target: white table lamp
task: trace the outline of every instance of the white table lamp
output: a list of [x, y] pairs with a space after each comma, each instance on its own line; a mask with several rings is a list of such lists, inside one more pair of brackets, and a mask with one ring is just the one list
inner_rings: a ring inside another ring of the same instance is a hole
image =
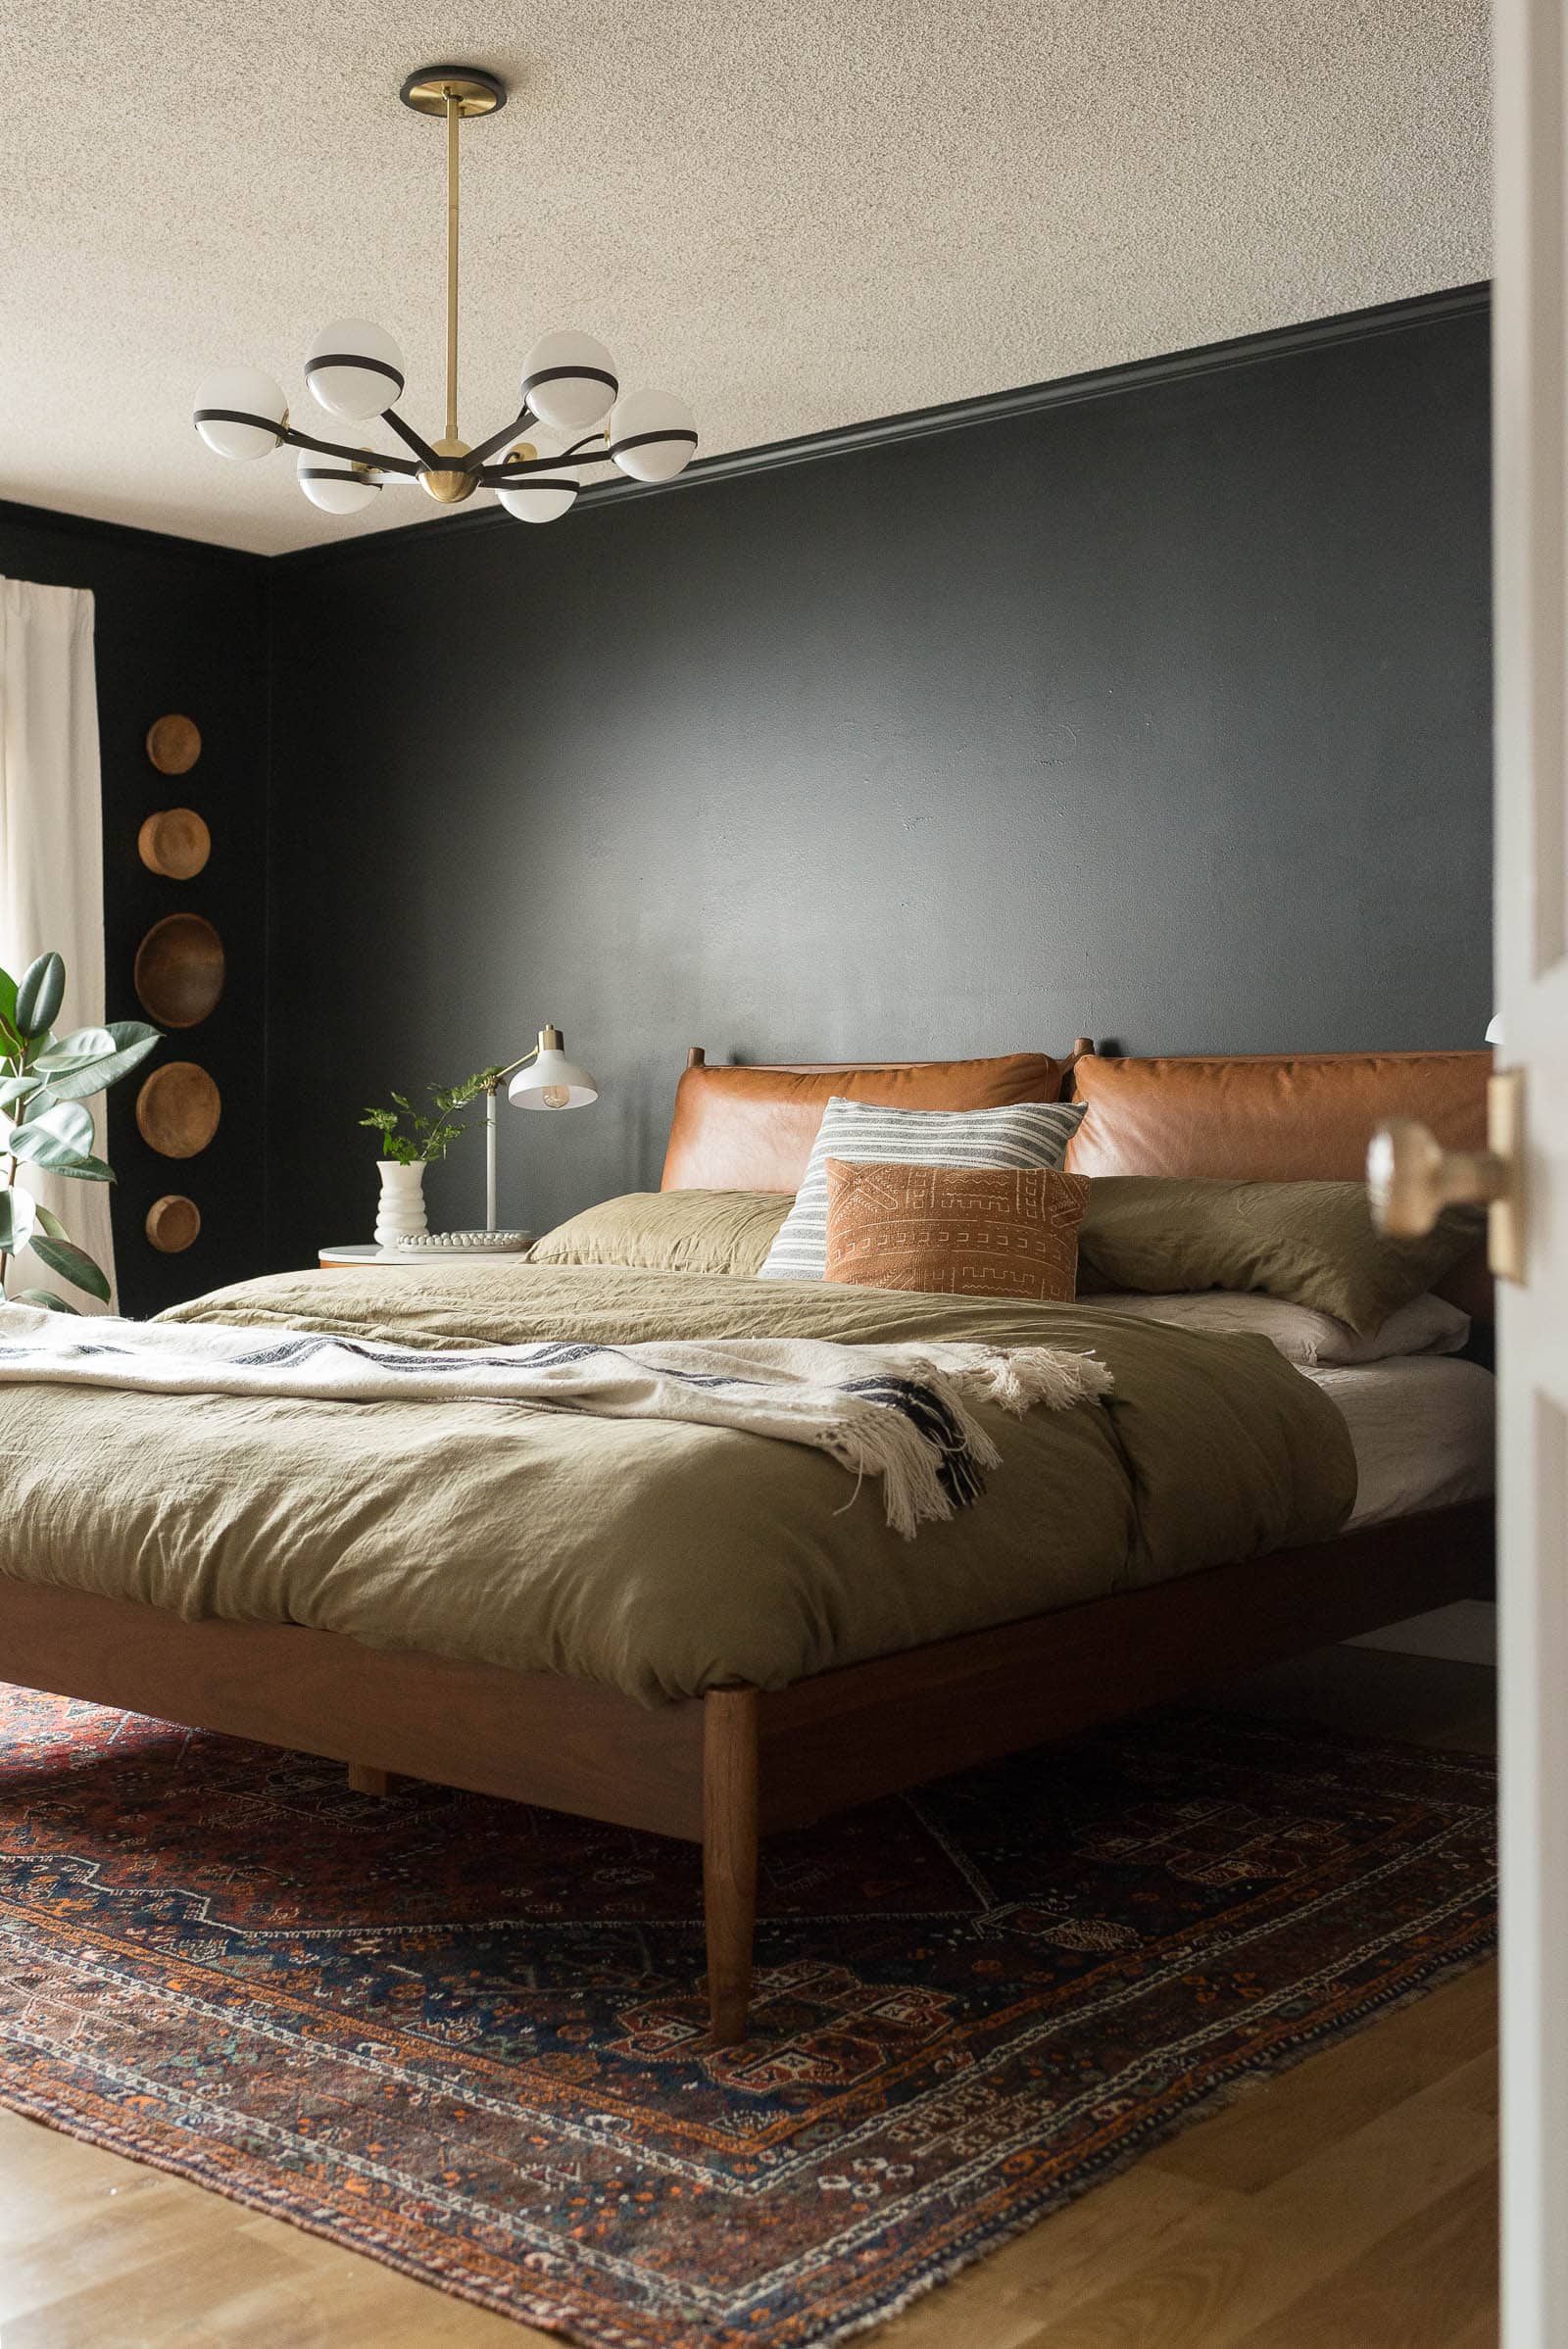
[[486, 1094], [486, 1230], [495, 1231], [497, 1212], [497, 1154], [496, 1093], [501, 1083], [508, 1080], [509, 1101], [518, 1107], [536, 1110], [560, 1110], [591, 1105], [599, 1096], [595, 1079], [564, 1057], [561, 1031], [548, 1025], [540, 1029], [537, 1046], [519, 1059], [499, 1070]]

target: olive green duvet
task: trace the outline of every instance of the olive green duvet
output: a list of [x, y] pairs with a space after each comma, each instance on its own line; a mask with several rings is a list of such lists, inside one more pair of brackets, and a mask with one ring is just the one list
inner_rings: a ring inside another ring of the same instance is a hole
[[368, 1268], [261, 1279], [199, 1299], [163, 1318], [316, 1330], [445, 1347], [564, 1339], [797, 1335], [854, 1343], [953, 1339], [1094, 1348], [1115, 1375], [1112, 1397], [1060, 1412], [982, 1413], [1004, 1456], [975, 1506], [905, 1542], [885, 1526], [882, 1499], [818, 1451], [750, 1434], [662, 1421], [589, 1419], [517, 1403], [403, 1400], [369, 1403], [15, 1386], [0, 1398], [0, 1571], [14, 1577], [142, 1601], [182, 1615], [313, 1625], [375, 1644], [587, 1677], [654, 1702], [740, 1680], [775, 1689], [803, 1676], [1240, 1558], [1331, 1537], [1352, 1506], [1357, 1472], [1338, 1409], [1258, 1337], [1205, 1335], [1094, 1309], [650, 1270], [520, 1263]]

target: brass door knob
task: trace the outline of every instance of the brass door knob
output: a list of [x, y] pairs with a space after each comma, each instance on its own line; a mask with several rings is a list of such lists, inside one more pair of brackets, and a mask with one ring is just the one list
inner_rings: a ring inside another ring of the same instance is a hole
[[1522, 1071], [1511, 1070], [1492, 1078], [1489, 1089], [1489, 1149], [1482, 1151], [1446, 1151], [1421, 1122], [1402, 1118], [1387, 1119], [1374, 1133], [1367, 1153], [1367, 1185], [1373, 1221], [1391, 1238], [1420, 1238], [1432, 1231], [1445, 1205], [1457, 1202], [1489, 1206], [1489, 1259], [1494, 1272], [1516, 1281], [1524, 1278]]

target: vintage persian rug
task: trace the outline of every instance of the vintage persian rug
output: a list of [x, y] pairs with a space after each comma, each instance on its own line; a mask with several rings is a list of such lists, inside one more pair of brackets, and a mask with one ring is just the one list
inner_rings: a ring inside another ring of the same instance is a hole
[[1152, 1715], [765, 1844], [759, 1994], [751, 2042], [720, 2052], [705, 2036], [697, 1852], [657, 1838], [408, 1783], [387, 1802], [351, 1793], [340, 1767], [59, 1699], [0, 1688], [0, 2100], [595, 2349], [699, 2349], [831, 2343], [867, 2325], [1127, 2163], [1244, 2084], [1284, 2067], [1483, 1955], [1494, 1936], [1493, 1779], [1488, 1762], [1187, 1711]]

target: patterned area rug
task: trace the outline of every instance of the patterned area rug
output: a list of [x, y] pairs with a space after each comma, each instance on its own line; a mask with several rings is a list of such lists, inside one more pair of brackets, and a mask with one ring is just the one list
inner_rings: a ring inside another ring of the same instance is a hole
[[870, 2323], [1188, 2124], [1205, 2108], [1478, 1959], [1493, 1937], [1492, 1770], [1486, 1762], [1187, 1712], [1163, 1712], [765, 1844], [759, 2003], [749, 2044], [717, 2052], [705, 2037], [697, 1854], [687, 1846], [416, 1785], [384, 1802], [351, 1793], [339, 1767], [70, 1702], [0, 1688], [0, 2101], [309, 2227], [445, 2288], [600, 2349], [826, 2343]]

